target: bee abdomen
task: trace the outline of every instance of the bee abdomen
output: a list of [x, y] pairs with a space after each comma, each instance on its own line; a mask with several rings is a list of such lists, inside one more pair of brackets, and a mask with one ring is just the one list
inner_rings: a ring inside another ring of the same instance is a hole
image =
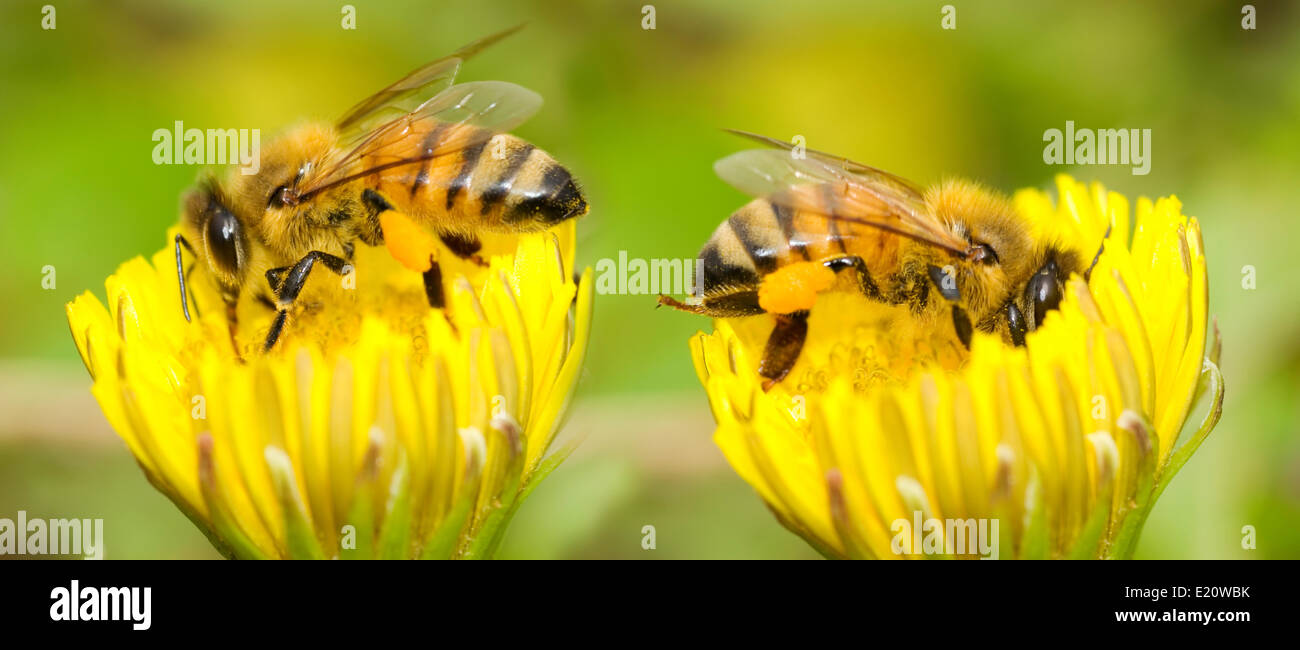
[[[755, 207], [761, 201], [754, 201], [739, 210], [717, 228], [700, 253], [703, 270], [702, 287], [706, 296], [717, 292], [733, 290], [740, 287], [750, 287], [757, 288], [762, 276], [775, 270], [778, 264], [779, 252], [784, 246], [784, 241], [779, 232], [774, 232], [767, 227], [762, 206]], [[772, 218], [769, 209], [766, 219]]]
[[[498, 230], [519, 231], [542, 230], [564, 220], [585, 214], [588, 207], [584, 197], [570, 173], [547, 153], [513, 135], [443, 123], [435, 126], [422, 136], [419, 152], [431, 157], [401, 180], [413, 212], [449, 220], [455, 224]], [[474, 143], [444, 154], [436, 153], [465, 140]]]
[[498, 163], [485, 171], [485, 181], [479, 188], [480, 214], [486, 216], [493, 210], [504, 205], [523, 167], [527, 164], [535, 150], [534, 145], [506, 136], [497, 136], [494, 153], [494, 162]]
[[736, 260], [726, 247], [715, 241], [710, 241], [700, 252], [702, 271], [701, 283], [704, 295], [707, 296], [744, 287], [751, 287], [756, 289], [760, 281], [760, 276], [751, 265]]
[[736, 242], [750, 261], [754, 269], [764, 275], [775, 270], [791, 244], [784, 228], [780, 221], [777, 207], [762, 198], [750, 202], [732, 214], [715, 235], [715, 239], [724, 234], [723, 229], [729, 229], [734, 236]]
[[490, 229], [520, 231], [541, 230], [560, 222], [587, 213], [587, 204], [571, 174], [548, 154], [528, 142], [509, 134], [496, 134], [487, 140], [463, 149], [458, 167], [447, 186], [445, 202], [448, 213]]
[[589, 206], [570, 172], [547, 153], [515, 139], [520, 145], [513, 156], [508, 156], [499, 173], [483, 192], [484, 216], [494, 214], [497, 218], [490, 221], [515, 230], [532, 230], [546, 228], [565, 220], [586, 214]]

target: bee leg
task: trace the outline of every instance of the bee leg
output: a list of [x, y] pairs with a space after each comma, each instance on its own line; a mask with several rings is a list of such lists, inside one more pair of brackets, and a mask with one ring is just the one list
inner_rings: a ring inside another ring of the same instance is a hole
[[[424, 226], [396, 209], [379, 193], [370, 189], [363, 191], [362, 199], [375, 215], [380, 227], [383, 242], [394, 259], [410, 270], [425, 274], [425, 285], [431, 304], [435, 302], [431, 283], [433, 279], [440, 279], [440, 271], [434, 271], [439, 250], [437, 242]], [[437, 283], [439, 297], [441, 294], [441, 281]]]
[[422, 277], [424, 284], [427, 299], [431, 307], [435, 309], [443, 309], [446, 305], [441, 271], [440, 266], [437, 261], [430, 258], [430, 265], [429, 269], [423, 272]]
[[[292, 306], [301, 291], [317, 261], [322, 262], [325, 266], [339, 275], [343, 275], [346, 261], [334, 255], [320, 251], [311, 251], [302, 257], [281, 279], [277, 295], [278, 312], [273, 322], [264, 345], [264, 351], [271, 350], [280, 337], [287, 318], [288, 308]], [[267, 280], [273, 282], [270, 271]]]
[[477, 254], [482, 249], [482, 242], [475, 236], [449, 232], [442, 232], [438, 234], [441, 241], [453, 254], [462, 259], [468, 260], [479, 266], [488, 266], [488, 262]]
[[422, 278], [424, 283], [426, 295], [431, 308], [440, 310], [445, 320], [453, 332], [459, 335], [458, 329], [447, 308], [440, 266], [434, 257], [430, 257], [430, 268], [422, 273]]
[[702, 315], [713, 316], [708, 307], [703, 304], [693, 304], [685, 303], [666, 295], [659, 295], [656, 307], [663, 306], [667, 306], [680, 311]]
[[728, 293], [718, 293], [710, 296], [698, 304], [683, 302], [666, 295], [659, 295], [656, 307], [665, 306], [681, 311], [717, 318], [739, 317], [766, 313], [758, 304], [757, 290], [741, 290]]
[[844, 256], [827, 260], [823, 265], [837, 273], [846, 268], [852, 268], [856, 274], [861, 293], [872, 300], [884, 301], [884, 296], [872, 278], [863, 259], [858, 256]]
[[1014, 301], [1008, 301], [1005, 307], [1005, 316], [1007, 323], [1010, 336], [1014, 345], [1022, 348], [1025, 344], [1025, 338], [1028, 330], [1027, 323], [1022, 312]]
[[766, 379], [761, 386], [765, 393], [787, 376], [798, 359], [807, 334], [807, 322], [809, 311], [799, 311], [788, 314], [776, 315], [776, 325], [769, 337], [759, 364], [759, 374]]
[[266, 275], [267, 280], [273, 294], [278, 294], [284, 278], [285, 274], [293, 268], [289, 266], [279, 267], [267, 270]]
[[965, 348], [969, 349], [973, 332], [971, 321], [965, 311], [959, 305], [952, 305], [952, 316], [955, 331], [959, 339]]

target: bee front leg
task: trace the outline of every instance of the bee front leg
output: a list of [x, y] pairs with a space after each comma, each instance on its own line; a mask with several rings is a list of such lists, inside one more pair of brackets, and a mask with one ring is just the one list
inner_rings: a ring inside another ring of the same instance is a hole
[[334, 255], [320, 251], [311, 251], [305, 255], [284, 274], [273, 274], [278, 268], [267, 272], [268, 281], [275, 285], [277, 277], [280, 281], [277, 296], [277, 314], [269, 332], [264, 347], [264, 351], [270, 351], [279, 339], [286, 321], [288, 310], [296, 300], [318, 260], [336, 274], [343, 275], [346, 261]]
[[765, 378], [761, 388], [766, 392], [786, 377], [797, 361], [806, 338], [808, 328], [807, 323], [809, 312], [799, 311], [788, 314], [775, 315], [777, 325], [769, 336], [759, 367], [759, 375]]
[[266, 275], [267, 280], [273, 295], [277, 295], [283, 283], [284, 275], [294, 267], [289, 266], [285, 266], [267, 270]]

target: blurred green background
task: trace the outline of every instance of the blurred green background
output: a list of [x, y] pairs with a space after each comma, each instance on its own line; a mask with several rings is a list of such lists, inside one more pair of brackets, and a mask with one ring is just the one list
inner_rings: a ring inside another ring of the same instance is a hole
[[[547, 99], [541, 114], [517, 131], [563, 160], [584, 183], [593, 211], [580, 225], [579, 259], [692, 257], [717, 224], [746, 199], [713, 177], [712, 161], [744, 146], [719, 128], [741, 128], [785, 138], [803, 134], [810, 146], [849, 155], [925, 183], [956, 173], [1005, 189], [1050, 185], [1053, 174], [1066, 171], [1134, 197], [1177, 194], [1204, 226], [1213, 310], [1223, 331], [1227, 399], [1222, 423], [1157, 504], [1137, 552], [1144, 558], [1300, 558], [1300, 358], [1296, 191], [1300, 168], [1300, 6], [1257, 1], [1257, 29], [1242, 30], [1241, 2], [931, 2], [659, 0], [654, 31], [641, 29], [643, 0], [332, 2], [236, 2], [56, 1], [57, 30], [40, 29], [42, 2], [5, 2], [0, 17], [0, 305], [0, 517], [104, 517], [109, 558], [216, 557], [200, 533], [150, 486], [100, 414], [66, 326], [62, 305], [85, 288], [103, 294], [103, 280], [125, 259], [159, 249], [195, 167], [153, 165], [151, 132], [179, 120], [198, 128], [261, 128], [264, 138], [303, 118], [330, 118], [415, 66], [476, 38], [523, 21], [529, 27], [466, 65], [461, 79], [506, 79], [535, 89]], [[578, 558], [805, 558], [815, 554], [775, 522], [750, 488], [732, 473], [711, 441], [712, 422], [689, 360], [685, 339], [707, 321], [654, 308], [653, 296], [599, 296], [589, 360], [568, 435], [585, 439], [578, 453], [541, 485], [513, 524], [503, 556]], [[1152, 172], [1136, 177], [1125, 167], [1050, 168], [1042, 162], [1043, 132], [1071, 121], [1090, 128], [1152, 128]], [[943, 4], [956, 6], [957, 30], [939, 29]], [[341, 5], [356, 6], [357, 30], [341, 30]], [[642, 526], [656, 526], [657, 549], [640, 548]], [[1245, 524], [1257, 529], [1257, 550], [1240, 548]], [[1256, 268], [1257, 289], [1241, 288], [1246, 265]], [[56, 289], [41, 288], [46, 265], [56, 267]]]

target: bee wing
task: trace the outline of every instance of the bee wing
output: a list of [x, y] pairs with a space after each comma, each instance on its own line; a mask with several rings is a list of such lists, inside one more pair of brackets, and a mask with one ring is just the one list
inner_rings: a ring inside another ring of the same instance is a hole
[[[543, 100], [537, 93], [518, 85], [500, 81], [481, 81], [453, 85], [420, 105], [414, 110], [382, 124], [366, 134], [347, 153], [319, 164], [319, 171], [304, 181], [298, 192], [302, 201], [319, 191], [359, 178], [457, 153], [466, 148], [488, 140], [497, 133], [511, 130], [526, 121], [540, 109]], [[424, 138], [433, 124], [443, 126], [442, 136], [424, 149], [411, 147], [411, 138]], [[363, 169], [353, 169], [353, 163], [364, 158], [368, 163]]]
[[[922, 200], [922, 189], [911, 181], [881, 169], [821, 151], [806, 148], [803, 153], [830, 166], [837, 167], [846, 173], [856, 175], [891, 186], [898, 192], [914, 197], [918, 201]], [[749, 139], [774, 148], [795, 151], [795, 145], [774, 138], [740, 130], [726, 129], [727, 132]]]
[[[782, 149], [756, 149], [739, 152], [715, 162], [715, 171], [722, 179], [746, 194], [764, 198], [778, 204], [847, 224], [855, 224], [881, 229], [924, 242], [963, 256], [969, 245], [951, 234], [931, 213], [918, 190], [908, 181], [864, 165], [809, 150], [806, 157], [798, 158], [791, 148], [775, 140]], [[821, 193], [806, 191], [814, 185], [827, 185], [836, 194], [833, 208], [819, 198]]]
[[451, 54], [423, 65], [399, 80], [363, 100], [347, 111], [336, 124], [340, 133], [348, 134], [369, 132], [368, 124], [375, 124], [398, 115], [410, 112], [425, 99], [436, 95], [452, 85], [462, 63], [475, 54], [521, 29], [524, 25], [519, 25], [468, 44]]

